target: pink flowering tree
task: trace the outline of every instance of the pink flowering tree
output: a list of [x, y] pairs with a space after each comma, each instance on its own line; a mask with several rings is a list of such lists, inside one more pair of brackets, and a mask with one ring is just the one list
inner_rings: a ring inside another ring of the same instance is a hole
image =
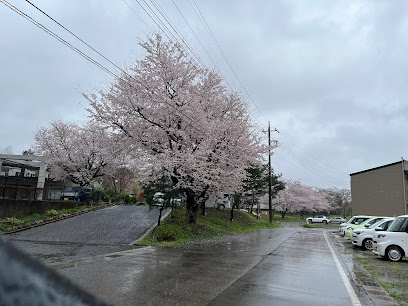
[[328, 211], [330, 205], [326, 198], [325, 194], [314, 190], [313, 188], [303, 185], [299, 181], [295, 180], [285, 180], [285, 189], [279, 192], [273, 200], [275, 210], [280, 212], [283, 219], [286, 213], [300, 213], [303, 219], [305, 212], [317, 212]]
[[139, 165], [143, 166], [144, 182], [153, 182], [164, 175], [168, 177], [174, 187], [184, 193], [186, 197], [188, 219], [190, 223], [195, 223], [200, 199], [204, 198], [208, 190], [214, 192], [233, 193], [240, 185], [245, 175], [245, 168], [250, 164], [258, 162], [265, 150], [251, 124], [247, 105], [239, 95], [225, 87], [221, 77], [214, 72], [194, 65], [177, 43], [163, 41], [159, 34], [140, 43], [146, 53], [145, 57], [135, 63], [112, 84], [109, 89], [90, 94], [83, 94], [90, 104], [89, 110], [91, 117], [107, 126], [128, 139], [133, 152], [138, 154]]
[[105, 175], [112, 175], [119, 165], [124, 162], [123, 153], [123, 140], [98, 124], [89, 122], [83, 125], [59, 121], [51, 122], [50, 127], [43, 127], [37, 130], [35, 134], [35, 145], [33, 149], [36, 154], [45, 156], [50, 170], [50, 177], [59, 180], [68, 179], [81, 186], [87, 186], [96, 179]]

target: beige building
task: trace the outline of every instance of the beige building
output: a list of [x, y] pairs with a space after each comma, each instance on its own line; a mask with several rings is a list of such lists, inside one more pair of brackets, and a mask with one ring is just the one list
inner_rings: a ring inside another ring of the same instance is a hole
[[402, 160], [398, 162], [362, 171], [350, 174], [351, 180], [352, 215], [357, 215], [361, 214], [381, 216], [395, 216], [407, 214], [408, 168], [408, 161]]

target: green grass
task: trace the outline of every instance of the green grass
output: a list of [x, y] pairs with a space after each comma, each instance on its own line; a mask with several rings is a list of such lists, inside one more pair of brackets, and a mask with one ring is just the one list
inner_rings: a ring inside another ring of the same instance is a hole
[[281, 227], [275, 222], [270, 224], [267, 220], [258, 219], [244, 212], [238, 211], [234, 211], [234, 220], [230, 222], [230, 210], [221, 211], [214, 209], [206, 209], [206, 216], [198, 215], [196, 224], [188, 224], [186, 221], [185, 210], [174, 210], [171, 215], [164, 221], [160, 227], [156, 227], [146, 238], [139, 242], [140, 245], [169, 245], [222, 236], [268, 228]]

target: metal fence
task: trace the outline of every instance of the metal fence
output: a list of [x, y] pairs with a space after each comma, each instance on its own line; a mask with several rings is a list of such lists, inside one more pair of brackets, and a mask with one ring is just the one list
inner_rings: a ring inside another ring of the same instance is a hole
[[20, 200], [60, 200], [61, 196], [65, 189], [69, 188], [70, 186], [65, 185], [61, 182], [55, 182], [50, 180], [46, 180], [44, 188], [37, 188], [37, 177], [22, 177], [0, 176], [0, 198], [4, 198]]

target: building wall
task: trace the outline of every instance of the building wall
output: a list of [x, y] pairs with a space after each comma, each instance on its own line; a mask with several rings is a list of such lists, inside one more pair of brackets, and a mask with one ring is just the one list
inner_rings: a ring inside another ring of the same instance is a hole
[[406, 184], [406, 179], [403, 173], [401, 162], [387, 166], [381, 167], [364, 172], [353, 174], [351, 176], [352, 211], [353, 215], [365, 214], [369, 215], [388, 216], [395, 216], [405, 214], [405, 207], [403, 189], [403, 176]]

